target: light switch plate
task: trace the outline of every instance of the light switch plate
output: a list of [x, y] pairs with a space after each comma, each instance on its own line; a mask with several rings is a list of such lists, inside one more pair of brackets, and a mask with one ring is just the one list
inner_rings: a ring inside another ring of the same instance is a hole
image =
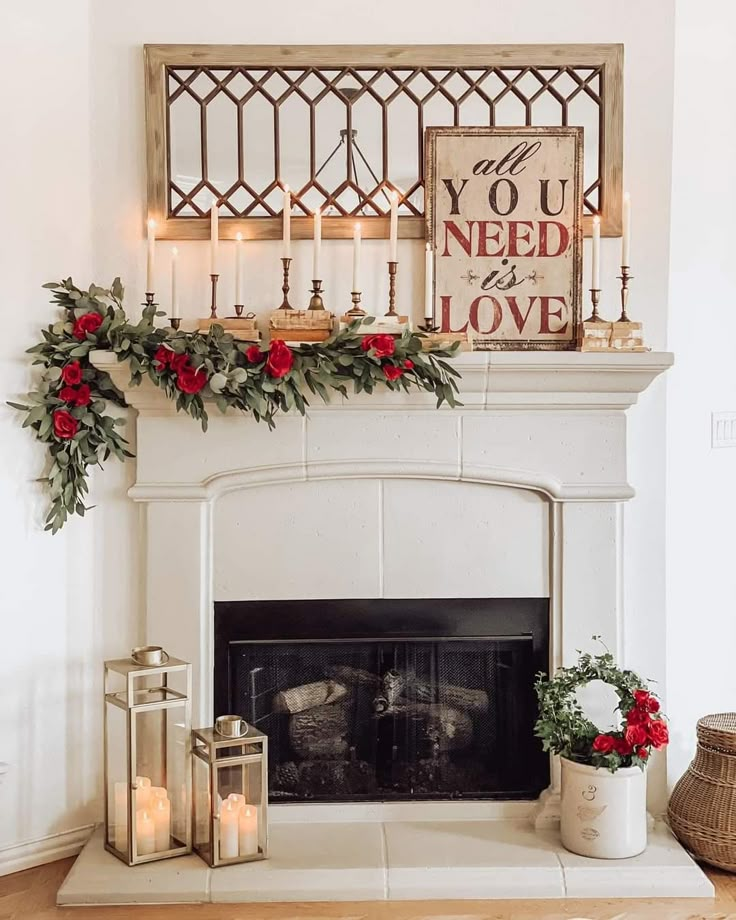
[[736, 412], [712, 412], [712, 448], [736, 447]]

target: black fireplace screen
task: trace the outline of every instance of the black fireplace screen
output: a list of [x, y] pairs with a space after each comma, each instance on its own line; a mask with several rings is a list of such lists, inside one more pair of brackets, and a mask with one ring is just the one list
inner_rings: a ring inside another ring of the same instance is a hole
[[269, 735], [270, 791], [271, 801], [332, 801], [485, 798], [533, 798], [548, 784], [548, 760], [533, 735], [535, 708], [533, 685], [535, 671], [546, 668], [547, 600], [526, 601], [341, 601], [217, 604], [215, 691], [217, 712], [236, 712]]

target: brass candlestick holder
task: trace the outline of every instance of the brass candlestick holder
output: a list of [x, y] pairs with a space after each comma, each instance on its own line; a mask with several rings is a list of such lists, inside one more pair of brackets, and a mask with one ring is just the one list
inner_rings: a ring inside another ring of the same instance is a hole
[[211, 285], [211, 296], [210, 319], [217, 319], [217, 286], [219, 278], [219, 273], [210, 273]]
[[620, 316], [618, 322], [630, 322], [627, 312], [627, 308], [629, 291], [629, 282], [633, 277], [630, 273], [629, 266], [621, 265], [621, 275], [618, 277], [621, 282], [621, 303], [622, 311]]
[[289, 302], [288, 297], [288, 293], [290, 289], [289, 280], [291, 257], [282, 257], [281, 260], [283, 268], [283, 281], [282, 286], [283, 298], [282, 303], [278, 309], [285, 310], [292, 310], [293, 308]]
[[319, 278], [312, 281], [313, 286], [311, 290], [312, 295], [310, 299], [308, 309], [313, 311], [325, 309], [322, 296], [322, 282]]
[[600, 300], [601, 290], [600, 288], [591, 288], [590, 291], [592, 306], [592, 311], [590, 316], [584, 322], [604, 322], [598, 311], [598, 305]]
[[144, 296], [145, 296], [145, 301], [144, 306], [151, 306], [155, 304], [155, 292], [146, 292]]
[[344, 314], [354, 319], [358, 319], [366, 315], [366, 311], [361, 307], [361, 292], [352, 291], [351, 293], [352, 307]]
[[385, 316], [395, 318], [393, 317], [399, 318], [395, 308], [396, 284], [396, 277], [398, 266], [398, 261], [390, 261], [386, 264], [388, 265], [389, 283], [389, 308]]
[[424, 317], [424, 323], [418, 327], [423, 333], [431, 334], [439, 331], [440, 327], [434, 323], [434, 319], [429, 317]]
[[170, 324], [173, 329], [177, 331], [180, 329], [181, 323], [181, 317], [170, 317]]
[[235, 317], [239, 318], [243, 316], [242, 315], [244, 309], [244, 305], [242, 304], [234, 304]]

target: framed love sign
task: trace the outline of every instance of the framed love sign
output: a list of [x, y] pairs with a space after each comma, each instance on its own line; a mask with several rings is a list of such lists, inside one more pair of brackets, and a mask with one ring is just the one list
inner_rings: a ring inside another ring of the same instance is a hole
[[583, 129], [579, 127], [431, 127], [426, 129], [427, 234], [434, 254], [434, 298], [435, 322], [443, 333], [468, 332], [476, 349], [575, 349], [581, 310]]

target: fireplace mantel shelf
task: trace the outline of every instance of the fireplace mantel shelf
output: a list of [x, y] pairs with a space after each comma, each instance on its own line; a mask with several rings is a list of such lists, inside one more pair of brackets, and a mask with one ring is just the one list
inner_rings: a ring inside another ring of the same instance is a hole
[[[520, 352], [465, 352], [452, 361], [462, 376], [459, 382], [461, 411], [491, 409], [625, 409], [634, 404], [639, 393], [645, 390], [656, 377], [673, 365], [673, 354], [666, 352], [627, 353]], [[113, 353], [95, 350], [90, 357], [95, 366], [108, 372], [118, 388], [123, 391], [129, 404], [145, 415], [167, 415], [176, 413], [175, 405], [146, 378], [139, 387], [131, 387], [127, 364], [119, 362]], [[434, 408], [435, 396], [422, 391], [403, 393], [381, 390], [371, 395], [353, 393], [347, 401], [336, 394], [329, 405], [313, 398], [309, 412], [333, 411], [340, 408], [362, 411], [412, 411]], [[453, 411], [444, 406], [442, 411]]]

